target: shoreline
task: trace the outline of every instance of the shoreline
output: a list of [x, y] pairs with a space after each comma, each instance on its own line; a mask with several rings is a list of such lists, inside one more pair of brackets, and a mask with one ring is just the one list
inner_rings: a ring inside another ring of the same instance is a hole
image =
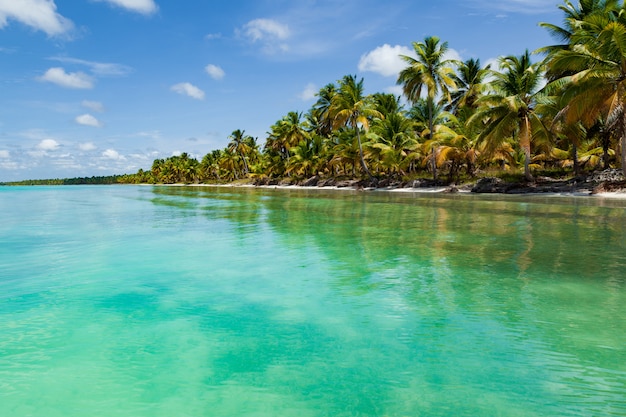
[[358, 192], [407, 193], [429, 195], [445, 194], [454, 195], [486, 195], [516, 197], [567, 197], [622, 200], [626, 200], [626, 190], [594, 192], [593, 188], [588, 187], [570, 191], [536, 191], [528, 187], [522, 192], [511, 193], [503, 192], [474, 192], [470, 189], [466, 187], [458, 188], [454, 186], [412, 187], [384, 187], [380, 188], [372, 187], [342, 186], [316, 186], [294, 185], [257, 185], [249, 183], [245, 183], [209, 184], [205, 183], [199, 184], [186, 184], [179, 183], [175, 184], [142, 184], [146, 185], [176, 187], [239, 188], [289, 190], [342, 191]]

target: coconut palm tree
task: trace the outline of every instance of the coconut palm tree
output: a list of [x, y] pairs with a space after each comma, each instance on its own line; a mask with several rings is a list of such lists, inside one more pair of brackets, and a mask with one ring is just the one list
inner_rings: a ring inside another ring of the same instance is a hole
[[377, 119], [372, 125], [370, 135], [374, 143], [370, 144], [371, 149], [379, 155], [378, 159], [382, 168], [386, 169], [388, 173], [395, 174], [406, 175], [409, 167], [419, 156], [419, 145], [414, 130], [414, 123], [403, 114], [398, 112], [388, 114], [385, 119]]
[[500, 59], [501, 72], [491, 72], [494, 79], [491, 84], [492, 92], [478, 99], [479, 110], [470, 118], [469, 123], [485, 123], [484, 129], [478, 137], [479, 141], [500, 141], [508, 137], [515, 137], [524, 155], [524, 177], [529, 181], [533, 180], [530, 170], [531, 156], [531, 145], [534, 140], [547, 140], [550, 136], [550, 132], [544, 125], [536, 108], [542, 94], [539, 90], [542, 80], [541, 63], [531, 63], [530, 53], [527, 51], [519, 56], [508, 56]]
[[253, 150], [249, 144], [250, 135], [246, 135], [244, 130], [236, 129], [238, 130], [233, 131], [229, 137], [230, 142], [227, 146], [230, 151], [238, 155], [243, 163], [243, 176], [248, 175], [249, 171], [248, 164], [246, 158], [248, 154]]
[[[441, 43], [439, 37], [428, 37], [422, 42], [413, 42], [413, 47], [416, 57], [402, 55], [401, 58], [409, 65], [400, 72], [397, 83], [403, 87], [403, 92], [410, 102], [415, 103], [421, 97], [425, 89], [429, 112], [429, 132], [432, 136], [434, 116], [433, 111], [439, 95], [450, 103], [451, 99], [450, 90], [456, 88], [454, 76], [454, 67], [457, 62], [445, 58], [448, 51], [448, 42]], [[432, 161], [433, 178], [437, 181], [437, 174], [436, 159], [433, 154]]]
[[361, 167], [370, 179], [374, 179], [365, 161], [361, 139], [361, 129], [368, 130], [371, 118], [383, 118], [383, 116], [379, 111], [375, 109], [371, 98], [364, 95], [363, 79], [357, 81], [356, 76], [348, 75], [343, 77], [339, 82], [339, 88], [336, 94], [332, 98], [329, 112], [334, 115], [333, 124], [335, 128], [345, 126], [353, 129], [358, 143], [359, 152]]
[[619, 8], [619, 0], [579, 0], [577, 5], [568, 0], [564, 0], [564, 4], [557, 6], [564, 14], [563, 27], [554, 24], [542, 22], [538, 25], [546, 29], [556, 39], [563, 42], [562, 44], [551, 45], [540, 48], [536, 52], [540, 53], [553, 54], [561, 50], [569, 49], [573, 36], [580, 28], [584, 19], [596, 14], [614, 14], [618, 12]]
[[333, 98], [337, 92], [337, 88], [334, 83], [330, 83], [321, 88], [317, 94], [318, 99], [311, 109], [311, 114], [313, 118], [317, 120], [316, 127], [317, 125], [317, 133], [325, 137], [329, 137], [332, 133], [333, 127], [334, 116], [331, 111], [331, 107]]
[[459, 64], [453, 78], [457, 87], [451, 93], [451, 101], [446, 108], [456, 114], [462, 108], [466, 108], [475, 109], [476, 105], [476, 101], [485, 91], [487, 85], [486, 80], [489, 73], [490, 64], [483, 68], [479, 59], [469, 59]]
[[605, 123], [604, 129], [619, 138], [621, 150], [621, 162], [622, 170], [626, 175], [626, 7], [622, 5], [617, 9], [608, 9], [601, 13], [593, 13], [578, 21], [575, 29], [571, 34], [568, 47], [552, 52], [547, 59], [548, 72], [555, 80], [549, 86], [562, 91], [563, 100], [567, 103], [555, 119], [572, 125], [580, 121], [587, 128], [591, 128], [601, 120]]

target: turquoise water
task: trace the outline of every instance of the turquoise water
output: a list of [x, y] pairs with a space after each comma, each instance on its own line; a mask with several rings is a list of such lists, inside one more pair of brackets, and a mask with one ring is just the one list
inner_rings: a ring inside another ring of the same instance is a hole
[[502, 200], [492, 197], [206, 188], [106, 186], [98, 187], [0, 187], [0, 417], [43, 416], [539, 416], [626, 416], [626, 202], [593, 199], [537, 198]]

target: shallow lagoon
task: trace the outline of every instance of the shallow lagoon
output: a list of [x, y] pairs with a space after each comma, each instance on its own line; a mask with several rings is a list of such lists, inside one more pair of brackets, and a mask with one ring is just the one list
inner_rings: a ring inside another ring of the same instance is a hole
[[527, 197], [523, 199], [481, 196], [222, 188], [103, 186], [99, 187], [0, 187], [0, 390], [0, 416], [416, 416], [472, 415], [477, 416], [626, 416], [626, 202], [588, 198]]

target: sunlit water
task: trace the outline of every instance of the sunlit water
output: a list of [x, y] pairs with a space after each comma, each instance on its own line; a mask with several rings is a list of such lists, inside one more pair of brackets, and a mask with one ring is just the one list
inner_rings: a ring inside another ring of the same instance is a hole
[[170, 416], [626, 416], [626, 203], [593, 199], [533, 198], [504, 200], [491, 197], [375, 193], [162, 187], [106, 186], [98, 187], [0, 187], [0, 417]]

